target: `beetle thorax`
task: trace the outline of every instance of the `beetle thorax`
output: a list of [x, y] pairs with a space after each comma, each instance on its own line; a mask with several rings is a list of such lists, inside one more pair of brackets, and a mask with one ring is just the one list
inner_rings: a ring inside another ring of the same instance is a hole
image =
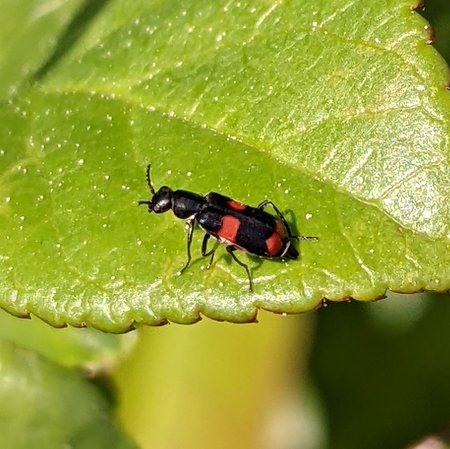
[[192, 192], [181, 190], [177, 190], [172, 193], [173, 203], [172, 208], [174, 213], [178, 218], [185, 219], [193, 219], [200, 211], [206, 202], [205, 198], [201, 195]]

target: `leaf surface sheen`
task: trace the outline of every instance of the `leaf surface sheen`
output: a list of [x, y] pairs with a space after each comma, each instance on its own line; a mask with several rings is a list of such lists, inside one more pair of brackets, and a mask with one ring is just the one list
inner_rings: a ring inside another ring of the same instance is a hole
[[[257, 308], [289, 313], [308, 311], [318, 306], [322, 298], [371, 300], [383, 295], [386, 288], [398, 291], [443, 290], [450, 288], [449, 200], [449, 123], [450, 97], [445, 88], [449, 71], [427, 41], [426, 22], [411, 10], [411, 2], [357, 2], [339, 1], [305, 4], [297, 2], [209, 2], [205, 1], [135, 2], [128, 11], [122, 1], [110, 2], [83, 38], [61, 59], [40, 85], [2, 109], [0, 203], [0, 224], [6, 235], [0, 247], [2, 307], [18, 315], [33, 313], [52, 323], [87, 324], [109, 331], [123, 331], [135, 322], [158, 324], [167, 320], [186, 323], [197, 321], [201, 313], [213, 318], [240, 322], [254, 319]], [[249, 293], [245, 272], [220, 249], [211, 270], [200, 256], [201, 232], [194, 234], [192, 266], [180, 277], [176, 274], [186, 261], [183, 225], [170, 214], [157, 216], [135, 206], [137, 200], [149, 198], [143, 170], [152, 161], [154, 184], [200, 192], [217, 191], [254, 206], [267, 197], [276, 203], [296, 231], [321, 238], [318, 242], [302, 242], [300, 260], [284, 263], [239, 256], [254, 269], [255, 293]]]

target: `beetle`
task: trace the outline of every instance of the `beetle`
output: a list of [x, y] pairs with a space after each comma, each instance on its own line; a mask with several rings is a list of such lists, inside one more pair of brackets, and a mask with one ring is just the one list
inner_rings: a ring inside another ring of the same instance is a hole
[[[147, 205], [149, 213], [164, 213], [171, 209], [176, 217], [186, 220], [187, 228], [187, 261], [179, 273], [181, 274], [189, 267], [191, 260], [191, 246], [195, 222], [205, 233], [201, 249], [202, 257], [210, 257], [207, 269], [212, 265], [217, 246], [208, 251], [208, 242], [211, 236], [221, 243], [225, 243], [227, 251], [236, 262], [245, 269], [249, 282], [249, 289], [253, 292], [253, 282], [251, 273], [247, 265], [237, 258], [234, 251], [239, 250], [261, 258], [298, 260], [299, 253], [293, 244], [293, 240], [318, 240], [318, 237], [294, 235], [291, 230], [284, 216], [272, 201], [266, 199], [256, 207], [251, 207], [224, 195], [213, 192], [203, 195], [184, 190], [173, 190], [166, 186], [162, 186], [156, 191], [153, 186], [150, 173], [152, 164], [148, 164], [146, 170], [146, 180], [152, 196], [149, 200], [138, 201], [138, 205]], [[275, 212], [276, 216], [264, 211], [270, 205]]]

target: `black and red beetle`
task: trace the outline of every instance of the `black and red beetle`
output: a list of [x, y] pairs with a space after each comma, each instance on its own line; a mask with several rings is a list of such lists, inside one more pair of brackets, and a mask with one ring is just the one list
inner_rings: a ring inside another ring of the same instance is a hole
[[[242, 203], [218, 193], [211, 192], [204, 196], [185, 190], [173, 190], [165, 185], [156, 192], [151, 181], [150, 173], [151, 165], [146, 168], [146, 179], [152, 195], [151, 200], [139, 201], [138, 205], [147, 205], [149, 212], [164, 213], [171, 209], [176, 217], [186, 220], [187, 226], [187, 261], [179, 273], [183, 273], [188, 267], [191, 260], [191, 246], [195, 221], [205, 232], [201, 252], [204, 257], [211, 256], [207, 268], [211, 267], [217, 247], [207, 251], [207, 245], [210, 237], [227, 244], [226, 249], [235, 261], [245, 269], [249, 280], [250, 291], [254, 291], [251, 273], [247, 265], [239, 260], [234, 253], [235, 250], [240, 250], [259, 257], [271, 259], [298, 259], [299, 253], [293, 244], [293, 240], [318, 240], [318, 237], [303, 236], [293, 235], [286, 220], [275, 204], [268, 200], [264, 200], [255, 208]], [[276, 217], [263, 210], [270, 205], [275, 210]]]

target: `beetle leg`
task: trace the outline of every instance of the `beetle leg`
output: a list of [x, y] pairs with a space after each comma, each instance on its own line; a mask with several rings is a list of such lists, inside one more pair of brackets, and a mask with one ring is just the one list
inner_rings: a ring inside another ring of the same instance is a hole
[[269, 205], [271, 205], [275, 211], [277, 215], [282, 222], [288, 234], [289, 239], [294, 239], [298, 241], [301, 240], [316, 240], [320, 239], [318, 237], [310, 236], [293, 235], [291, 232], [290, 228], [284, 216], [272, 201], [266, 199], [266, 200], [262, 201], [257, 207], [258, 209], [262, 210]]
[[253, 283], [251, 274], [249, 269], [248, 266], [239, 260], [234, 253], [234, 252], [237, 248], [231, 245], [229, 245], [225, 248], [228, 252], [236, 262], [246, 270], [249, 282], [249, 288], [250, 292], [253, 292]]
[[190, 263], [191, 259], [191, 253], [190, 249], [191, 247], [192, 239], [194, 228], [194, 220], [192, 219], [186, 221], [187, 235], [187, 261], [183, 268], [179, 271], [181, 275], [188, 267]]
[[272, 201], [266, 199], [266, 200], [262, 201], [257, 207], [258, 209], [263, 210], [270, 204], [275, 211], [277, 215], [282, 222], [288, 234], [289, 239], [294, 239], [299, 240], [299, 236], [295, 235], [292, 234], [289, 226], [284, 216]]
[[211, 256], [210, 260], [206, 268], [208, 269], [211, 267], [215, 254], [217, 247], [216, 247], [211, 250], [207, 252], [207, 246], [210, 236], [209, 234], [205, 234], [202, 244], [201, 253], [203, 257]]

